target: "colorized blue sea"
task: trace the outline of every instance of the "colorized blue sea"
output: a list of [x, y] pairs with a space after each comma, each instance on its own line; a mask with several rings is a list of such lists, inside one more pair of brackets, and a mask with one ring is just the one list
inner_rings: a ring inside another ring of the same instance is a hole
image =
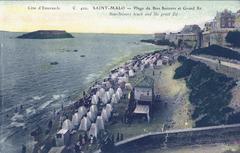
[[[140, 42], [141, 39], [150, 39], [153, 35], [125, 35], [103, 34], [73, 34], [75, 38], [71, 39], [47, 39], [43, 40], [17, 39], [15, 38], [22, 33], [0, 32], [1, 70], [0, 75], [1, 79], [0, 84], [1, 87], [0, 92], [1, 99], [0, 108], [0, 153], [12, 153], [19, 152], [22, 144], [28, 145], [33, 142], [29, 133], [33, 129], [42, 124], [53, 115], [53, 109], [59, 110], [62, 104], [66, 106], [74, 102], [74, 99], [80, 96], [83, 90], [85, 89], [95, 80], [106, 76], [111, 69], [117, 66], [135, 55], [159, 49], [161, 47]], [[50, 64], [55, 62], [59, 64]]]

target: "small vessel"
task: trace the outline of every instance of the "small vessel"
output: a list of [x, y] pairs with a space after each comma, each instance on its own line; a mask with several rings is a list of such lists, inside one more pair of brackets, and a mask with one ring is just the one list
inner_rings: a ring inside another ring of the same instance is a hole
[[85, 57], [85, 55], [80, 55], [80, 57]]
[[49, 63], [52, 65], [57, 65], [59, 63], [56, 61], [54, 62]]

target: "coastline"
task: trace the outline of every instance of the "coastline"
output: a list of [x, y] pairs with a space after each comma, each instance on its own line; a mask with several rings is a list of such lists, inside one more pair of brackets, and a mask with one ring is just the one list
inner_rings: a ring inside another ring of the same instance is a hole
[[[59, 125], [57, 125], [61, 119], [61, 114], [72, 114], [75, 112], [72, 110], [76, 109], [76, 105], [78, 105], [77, 103], [83, 99], [84, 99], [84, 97], [83, 95], [84, 93], [86, 97], [86, 95], [90, 95], [91, 91], [91, 87], [95, 86], [93, 85], [99, 83], [100, 83], [106, 79], [107, 75], [107, 70], [109, 73], [109, 68], [106, 68], [106, 71], [103, 72], [102, 75], [98, 76], [100, 77], [94, 81], [90, 82], [87, 86], [86, 84], [87, 88], [84, 90], [83, 90], [83, 94], [77, 96], [79, 97], [74, 98], [76, 102], [70, 104], [63, 107], [62, 106], [62, 110], [54, 113], [58, 114], [54, 117], [53, 117], [55, 121], [54, 121], [53, 125], [58, 126], [54, 128], [59, 128]], [[136, 57], [143, 56], [143, 57], [149, 55], [150, 55], [156, 52], [160, 52], [165, 50], [166, 52], [166, 49], [162, 49], [158, 50], [155, 50], [147, 51], [144, 53], [138, 54], [134, 56], [129, 56], [125, 57], [118, 62], [113, 64], [115, 66], [109, 65], [109, 67], [112, 67], [112, 70], [110, 68], [110, 71], [113, 71], [120, 68], [121, 67]], [[57, 131], [55, 130], [51, 131], [54, 133]], [[42, 139], [41, 137], [40, 139]], [[35, 146], [34, 148], [36, 148]]]

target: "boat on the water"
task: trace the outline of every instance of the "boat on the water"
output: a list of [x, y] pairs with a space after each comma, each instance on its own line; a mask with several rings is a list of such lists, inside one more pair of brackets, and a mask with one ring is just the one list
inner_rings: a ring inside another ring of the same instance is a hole
[[55, 62], [51, 62], [50, 65], [57, 65], [58, 63], [56, 60]]

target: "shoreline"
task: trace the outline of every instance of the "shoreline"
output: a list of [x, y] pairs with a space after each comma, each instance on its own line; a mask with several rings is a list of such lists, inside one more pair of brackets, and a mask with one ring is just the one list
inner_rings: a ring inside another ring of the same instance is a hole
[[[83, 94], [78, 97], [76, 97], [77, 101], [73, 103], [63, 107], [63, 110], [60, 110], [59, 112], [55, 112], [58, 114], [54, 117], [55, 119], [54, 123], [55, 125], [59, 121], [61, 114], [73, 114], [75, 109], [76, 109], [76, 106], [81, 106], [82, 99], [83, 100], [88, 99], [91, 97], [92, 91], [91, 89], [97, 84], [101, 82], [101, 81], [105, 81], [107, 75], [111, 75], [114, 71], [118, 70], [123, 66], [130, 63], [132, 60], [138, 57], [145, 57], [149, 55], [151, 55], [157, 52], [159, 53], [160, 52], [166, 51], [166, 49], [162, 49], [158, 50], [155, 50], [147, 52], [140, 54], [138, 54], [132, 57], [130, 56], [126, 57], [128, 58], [124, 60], [117, 64], [113, 64], [115, 65], [113, 69], [111, 71], [110, 69], [110, 74], [105, 74], [100, 77], [94, 81], [91, 82], [87, 85], [85, 86], [88, 86], [87, 89], [83, 90]], [[85, 96], [85, 97], [83, 96], [84, 94]]]

